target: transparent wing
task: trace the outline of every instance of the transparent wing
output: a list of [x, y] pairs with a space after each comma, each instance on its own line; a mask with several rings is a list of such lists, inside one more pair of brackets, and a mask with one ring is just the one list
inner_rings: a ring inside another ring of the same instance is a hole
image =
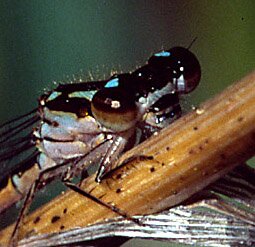
[[39, 116], [37, 114], [37, 108], [28, 113], [16, 118], [1, 125], [0, 126], [0, 184], [3, 188], [4, 181], [10, 176], [14, 174], [18, 171], [23, 171], [29, 166], [33, 164], [36, 155], [35, 146], [32, 141], [32, 136], [33, 128], [39, 120]]

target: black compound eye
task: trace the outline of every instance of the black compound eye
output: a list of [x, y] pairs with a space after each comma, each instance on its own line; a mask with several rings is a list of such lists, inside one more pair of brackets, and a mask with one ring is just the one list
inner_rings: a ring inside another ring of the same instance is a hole
[[93, 115], [99, 123], [100, 123], [105, 127], [118, 132], [124, 131], [134, 127], [138, 119], [138, 109], [134, 99], [130, 97], [127, 91], [122, 90], [118, 88], [105, 88], [98, 91], [94, 96], [92, 100], [91, 109]]
[[199, 83], [201, 76], [201, 70], [200, 65], [196, 57], [192, 52], [185, 48], [181, 47], [175, 47], [169, 50], [160, 52], [155, 54], [149, 59], [148, 64], [153, 72], [153, 73], [158, 75], [163, 80], [167, 81], [171, 81], [175, 87], [177, 92], [183, 94], [189, 93], [195, 89]]
[[185, 48], [181, 47], [175, 47], [169, 50], [169, 51], [173, 57], [173, 63], [172, 61], [173, 70], [173, 82], [178, 92], [181, 93], [185, 94], [189, 93], [195, 89], [199, 83], [201, 76], [201, 70], [199, 62], [195, 55], [192, 52]]

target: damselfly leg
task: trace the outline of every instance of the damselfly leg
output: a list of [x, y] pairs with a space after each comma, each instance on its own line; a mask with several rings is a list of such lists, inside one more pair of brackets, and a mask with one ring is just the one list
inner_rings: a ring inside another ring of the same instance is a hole
[[[124, 137], [114, 137], [113, 139], [111, 135], [106, 135], [102, 143], [95, 147], [88, 153], [78, 158], [73, 159], [62, 164], [56, 165], [41, 171], [35, 181], [30, 188], [26, 196], [23, 206], [21, 210], [13, 232], [11, 239], [10, 246], [15, 246], [19, 238], [19, 229], [22, 225], [23, 220], [28, 211], [33, 200], [35, 194], [43, 185], [48, 183], [57, 177], [61, 177], [62, 182], [69, 188], [82, 195], [107, 208], [111, 210], [117, 214], [129, 220], [139, 223], [125, 212], [120, 209], [97, 198], [85, 191], [81, 190], [78, 186], [71, 182], [71, 179], [80, 174], [82, 171], [87, 169], [91, 162], [100, 160], [99, 162], [101, 167], [108, 169], [107, 165], [112, 164], [112, 163], [108, 161], [115, 161], [118, 155], [125, 147], [128, 142]], [[43, 162], [50, 162], [47, 159]], [[99, 178], [101, 182], [101, 177], [99, 177]], [[42, 160], [41, 163], [42, 166]]]

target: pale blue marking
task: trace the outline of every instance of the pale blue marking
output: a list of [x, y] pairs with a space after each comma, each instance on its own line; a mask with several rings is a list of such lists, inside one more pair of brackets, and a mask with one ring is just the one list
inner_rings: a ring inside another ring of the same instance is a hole
[[168, 57], [172, 54], [171, 53], [166, 51], [162, 51], [158, 53], [153, 54], [155, 55], [153, 56], [162, 57]]
[[118, 87], [119, 83], [119, 79], [117, 78], [115, 78], [111, 80], [106, 83], [105, 88], [107, 88]]
[[60, 94], [61, 96], [61, 92], [59, 92], [53, 91], [48, 98], [47, 101], [50, 101], [56, 99]]
[[82, 98], [86, 98], [86, 99], [91, 101], [93, 97], [97, 91], [98, 90], [93, 90], [95, 91], [78, 91], [71, 93], [67, 96], [69, 96], [69, 98], [75, 98], [73, 97]]

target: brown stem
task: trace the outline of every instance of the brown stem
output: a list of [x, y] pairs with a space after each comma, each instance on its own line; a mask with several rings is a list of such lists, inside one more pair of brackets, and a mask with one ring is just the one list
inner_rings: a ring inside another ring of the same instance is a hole
[[[178, 204], [206, 186], [239, 164], [252, 157], [255, 153], [255, 71], [202, 105], [198, 109], [186, 115], [161, 132], [157, 135], [126, 153], [120, 158], [120, 163], [130, 157], [136, 157], [153, 156], [153, 159], [133, 159], [129, 162], [115, 171], [106, 179], [99, 184], [95, 183], [95, 176], [90, 177], [83, 182], [82, 188], [107, 203], [113, 203], [117, 207], [125, 211], [130, 215], [139, 214], [150, 214]], [[39, 209], [27, 217], [26, 221], [19, 235], [25, 237], [31, 234], [50, 233], [95, 223], [117, 215], [113, 212], [74, 192], [67, 191]], [[0, 232], [0, 244], [6, 244], [13, 225]]]

